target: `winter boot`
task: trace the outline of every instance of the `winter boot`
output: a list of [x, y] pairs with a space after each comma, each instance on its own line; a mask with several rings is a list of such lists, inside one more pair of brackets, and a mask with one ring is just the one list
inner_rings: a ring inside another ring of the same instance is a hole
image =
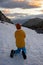
[[15, 51], [13, 50], [11, 50], [10, 57], [13, 58], [14, 56]]
[[23, 58], [26, 59], [27, 58], [25, 53], [24, 52], [23, 50], [22, 52]]

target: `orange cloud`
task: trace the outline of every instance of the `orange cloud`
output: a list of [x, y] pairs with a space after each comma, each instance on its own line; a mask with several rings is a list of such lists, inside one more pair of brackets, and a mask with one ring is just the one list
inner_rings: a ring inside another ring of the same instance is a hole
[[29, 2], [29, 5], [35, 6], [39, 7], [37, 6], [41, 6], [41, 1], [43, 0], [31, 0], [31, 2]]
[[24, 0], [12, 0], [15, 2], [24, 2]]
[[11, 12], [10, 11], [9, 9], [5, 9], [4, 8], [3, 13], [7, 14]]
[[14, 16], [6, 16], [11, 19], [17, 18]]
[[43, 10], [40, 11], [43, 13]]

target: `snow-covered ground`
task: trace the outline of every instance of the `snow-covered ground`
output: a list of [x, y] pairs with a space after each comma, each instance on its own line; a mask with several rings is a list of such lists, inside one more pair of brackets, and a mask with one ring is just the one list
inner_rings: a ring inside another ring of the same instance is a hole
[[43, 65], [43, 34], [39, 34], [37, 33], [33, 30], [23, 27], [21, 28], [25, 31], [26, 35], [26, 40], [25, 38], [26, 43], [27, 57], [27, 58], [28, 59], [24, 60], [21, 53], [17, 55], [14, 56], [14, 58], [10, 58], [10, 53], [11, 49], [16, 49], [15, 41], [14, 34], [14, 33], [16, 29], [15, 25], [7, 23], [2, 24], [4, 23], [0, 23], [0, 65]]

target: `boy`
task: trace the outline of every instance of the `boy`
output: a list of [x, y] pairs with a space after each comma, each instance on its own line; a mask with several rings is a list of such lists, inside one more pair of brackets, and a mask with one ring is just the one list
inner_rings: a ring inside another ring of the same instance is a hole
[[21, 29], [21, 25], [20, 24], [16, 24], [16, 27], [17, 31], [16, 29], [15, 34], [16, 44], [17, 50], [11, 50], [10, 58], [11, 57], [15, 56], [13, 55], [19, 53], [20, 53], [21, 49], [22, 50], [22, 54], [24, 59], [26, 59], [26, 54], [25, 41], [25, 36], [26, 38], [25, 32]]

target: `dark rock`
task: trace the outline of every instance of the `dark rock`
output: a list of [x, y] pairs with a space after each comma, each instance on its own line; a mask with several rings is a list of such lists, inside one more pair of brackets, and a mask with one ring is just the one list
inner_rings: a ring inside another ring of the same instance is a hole
[[39, 28], [43, 28], [43, 19], [38, 18], [34, 18], [32, 19], [31, 19], [27, 21], [23, 24], [22, 25], [29, 28], [35, 29]]
[[3, 24], [5, 22], [12, 23], [13, 24], [11, 20], [8, 18], [0, 11], [0, 21], [3, 21]]

